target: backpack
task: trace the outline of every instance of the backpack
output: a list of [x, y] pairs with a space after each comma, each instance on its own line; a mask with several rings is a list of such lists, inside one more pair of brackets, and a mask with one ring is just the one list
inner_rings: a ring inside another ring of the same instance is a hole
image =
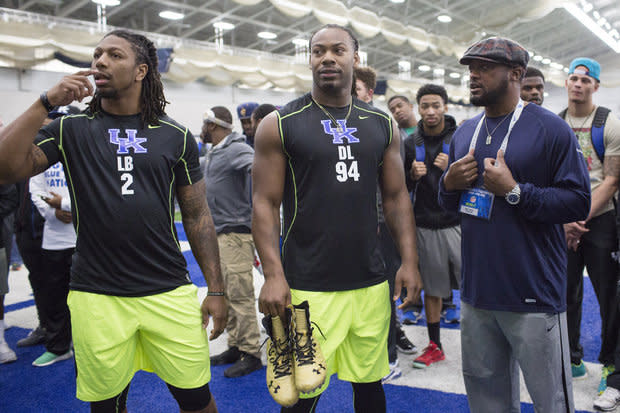
[[[416, 145], [415, 144], [415, 149], [416, 153], [415, 160], [419, 162], [424, 162], [425, 160], [425, 147], [423, 142], [420, 146]], [[442, 152], [446, 154], [450, 153], [449, 152], [449, 144], [444, 142], [442, 144]]]
[[[591, 133], [591, 139], [592, 145], [600, 161], [603, 162], [604, 158], [605, 151], [604, 140], [604, 128], [608, 114], [612, 111], [606, 107], [598, 106], [596, 110], [592, 124]], [[562, 119], [566, 119], [567, 108], [558, 114]]]

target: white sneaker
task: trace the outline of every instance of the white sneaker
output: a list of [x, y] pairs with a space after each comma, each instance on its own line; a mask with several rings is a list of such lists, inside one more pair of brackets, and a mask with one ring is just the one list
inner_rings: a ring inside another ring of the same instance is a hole
[[6, 342], [7, 341], [4, 341], [0, 343], [0, 364], [2, 364], [12, 362], [17, 360], [16, 353], [10, 348]]
[[616, 389], [612, 387], [607, 387], [605, 391], [599, 396], [597, 398], [593, 403], [594, 409], [601, 411], [613, 411], [616, 407], [620, 406], [620, 390]]
[[389, 363], [390, 372], [384, 377], [383, 377], [381, 381], [383, 385], [383, 383], [387, 383], [401, 377], [402, 373], [402, 372], [398, 366], [398, 359], [393, 363]]

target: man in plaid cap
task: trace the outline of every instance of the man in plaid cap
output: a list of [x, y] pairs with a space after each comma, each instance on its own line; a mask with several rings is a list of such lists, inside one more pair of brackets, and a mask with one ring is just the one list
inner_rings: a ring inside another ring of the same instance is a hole
[[484, 112], [467, 121], [454, 133], [449, 154], [450, 165], [440, 181], [440, 203], [444, 208], [461, 213], [462, 243], [462, 307], [461, 336], [463, 372], [470, 410], [475, 413], [519, 412], [520, 406], [518, 365], [520, 366], [536, 412], [574, 412], [566, 320], [566, 244], [562, 224], [584, 219], [590, 208], [590, 190], [587, 169], [574, 133], [560, 117], [537, 105], [524, 103], [520, 98], [520, 82], [527, 68], [528, 52], [517, 43], [504, 38], [490, 38], [472, 45], [460, 60], [470, 70], [470, 101], [475, 105], [484, 107]]

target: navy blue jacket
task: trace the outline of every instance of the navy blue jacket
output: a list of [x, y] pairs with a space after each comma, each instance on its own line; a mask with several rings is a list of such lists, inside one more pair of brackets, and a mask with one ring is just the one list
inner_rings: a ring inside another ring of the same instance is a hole
[[[590, 208], [590, 190], [588, 173], [584, 158], [574, 133], [561, 118], [549, 111], [534, 104], [527, 104], [510, 137], [505, 156], [507, 165], [521, 189], [521, 200], [517, 206], [509, 205], [502, 196], [496, 195], [490, 221], [462, 214], [462, 299], [467, 303], [481, 309], [521, 312], [538, 312], [553, 313], [566, 311], [566, 243], [562, 224], [586, 219]], [[485, 157], [495, 157], [509, 126], [507, 120], [498, 128], [490, 145], [485, 144], [486, 133], [480, 133], [474, 155], [478, 164], [479, 176], [477, 186], [481, 185]], [[475, 129], [482, 114], [465, 122], [454, 134], [449, 153], [450, 163], [466, 155]], [[457, 210], [461, 192], [447, 192], [441, 178], [439, 204], [447, 210]], [[488, 119], [490, 131], [499, 123], [499, 119]]]

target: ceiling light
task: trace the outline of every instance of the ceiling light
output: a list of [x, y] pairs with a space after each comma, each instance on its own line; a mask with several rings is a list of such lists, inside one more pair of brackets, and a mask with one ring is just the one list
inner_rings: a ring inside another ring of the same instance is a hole
[[235, 25], [231, 23], [222, 21], [218, 21], [213, 23], [213, 26], [218, 29], [223, 30], [231, 30], [235, 28]]
[[533, 58], [534, 61], [541, 61], [543, 60], [543, 56], [539, 55], [535, 55]]
[[566, 3], [562, 6], [587, 28], [617, 53], [620, 53], [620, 42], [598, 25], [596, 23], [588, 14], [585, 5], [583, 10], [573, 3]]
[[562, 70], [563, 69], [563, 65], [555, 62], [551, 62], [550, 65], [553, 68], [558, 70]]
[[304, 39], [296, 38], [297, 39], [293, 39], [292, 42], [295, 46], [301, 46], [299, 47], [308, 46], [308, 40]]
[[433, 69], [434, 76], [435, 75], [441, 76], [445, 75], [445, 69], [441, 68], [435, 68], [437, 69]]
[[569, 68], [565, 67], [564, 66], [563, 70], [566, 74], [567, 73], [569, 72]]
[[547, 65], [551, 63], [551, 59], [547, 58], [543, 58], [545, 59], [542, 59], [541, 63]]
[[456, 79], [460, 78], [461, 76], [461, 74], [456, 72], [451, 72], [449, 75], [451, 78]]
[[92, 0], [93, 3], [103, 6], [116, 6], [120, 4], [121, 3], [120, 0]]
[[277, 38], [277, 34], [273, 33], [274, 32], [262, 31], [257, 34], [258, 37], [262, 39], [268, 40], [272, 40]]
[[411, 64], [410, 62], [405, 60], [402, 60], [398, 62], [399, 71], [410, 71], [411, 69]]
[[545, 92], [543, 93], [544, 97], [548, 97], [549, 95], [549, 93], [547, 92]]
[[437, 18], [437, 20], [443, 23], [449, 23], [453, 20], [452, 19], [449, 15], [438, 15]]
[[397, 3], [398, 4], [403, 3], [406, 1], [404, 0], [389, 0], [393, 3]]
[[177, 12], [176, 12], [169, 10], [164, 10], [159, 13], [159, 16], [165, 19], [174, 20], [179, 20], [183, 18], [185, 14]]
[[432, 70], [431, 69], [431, 67], [427, 65], [420, 65], [418, 68], [419, 70], [424, 72]]

